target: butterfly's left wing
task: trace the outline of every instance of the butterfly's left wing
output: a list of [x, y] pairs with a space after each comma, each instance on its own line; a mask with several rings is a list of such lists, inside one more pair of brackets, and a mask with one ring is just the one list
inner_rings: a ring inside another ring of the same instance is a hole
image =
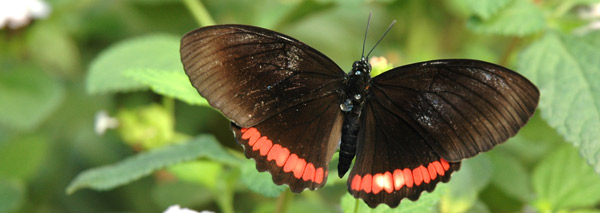
[[522, 76], [506, 68], [485, 62], [472, 60], [437, 60], [398, 67], [373, 78], [369, 88], [368, 97], [361, 115], [361, 128], [358, 135], [356, 160], [348, 180], [348, 189], [356, 198], [362, 198], [371, 208], [383, 202], [392, 207], [399, 205], [401, 199], [407, 197], [412, 200], [417, 200], [422, 191], [432, 191], [439, 181], [448, 181], [451, 173], [459, 168], [461, 160], [488, 150], [516, 134], [532, 115], [538, 103], [539, 93], [536, 87]]
[[242, 25], [215, 25], [194, 30], [183, 37], [181, 43], [181, 57], [184, 68], [192, 84], [211, 106], [219, 110], [232, 121], [232, 126], [236, 139], [245, 149], [245, 155], [255, 160], [258, 171], [270, 171], [275, 184], [288, 184], [293, 192], [300, 192], [306, 188], [315, 189], [323, 186], [326, 182], [328, 165], [339, 141], [341, 132], [342, 116], [339, 104], [343, 94], [345, 73], [330, 59], [318, 51], [299, 41], [286, 35], [258, 27]]

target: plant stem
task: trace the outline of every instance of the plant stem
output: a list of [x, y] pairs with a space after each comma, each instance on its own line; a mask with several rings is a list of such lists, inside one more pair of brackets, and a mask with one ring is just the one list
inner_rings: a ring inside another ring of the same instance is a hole
[[215, 25], [214, 24], [216, 23], [214, 21], [200, 0], [183, 0], [184, 3], [188, 9], [192, 14], [196, 20], [197, 23], [201, 26]]
[[170, 114], [170, 115], [174, 117], [175, 116], [174, 114], [175, 110], [174, 108], [175, 102], [173, 98], [167, 96], [163, 96], [162, 99], [163, 106]]
[[281, 193], [277, 200], [276, 207], [274, 212], [277, 213], [281, 213], [286, 212], [290, 197], [291, 192], [290, 192], [289, 188], [288, 188]]
[[508, 47], [501, 57], [500, 62], [499, 60], [499, 65], [505, 66], [505, 68], [508, 64], [508, 62], [512, 53], [516, 48], [517, 47], [520, 40], [518, 37], [513, 37], [515, 38], [512, 38]]

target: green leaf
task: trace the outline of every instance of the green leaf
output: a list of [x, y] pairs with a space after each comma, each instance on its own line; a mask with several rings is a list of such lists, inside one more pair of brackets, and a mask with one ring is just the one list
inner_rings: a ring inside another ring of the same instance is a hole
[[546, 156], [538, 165], [534, 170], [532, 181], [534, 185], [534, 189], [537, 195], [537, 199], [534, 204], [540, 212], [556, 212], [560, 210], [580, 209], [581, 208], [591, 207], [600, 202], [600, 176], [593, 171], [581, 158], [576, 151], [571, 145], [565, 144]]
[[477, 200], [474, 204], [467, 212], [468, 213], [487, 213], [491, 212], [487, 206], [486, 205], [486, 204], [479, 200]]
[[447, 184], [442, 183], [438, 183], [435, 190], [431, 193], [423, 192], [420, 197], [417, 201], [411, 201], [407, 199], [403, 199], [398, 207], [392, 209], [388, 206], [384, 204], [381, 204], [372, 210], [363, 200], [354, 198], [351, 194], [347, 193], [342, 197], [341, 203], [341, 207], [344, 212], [358, 212], [373, 213], [396, 212], [400, 212], [404, 213], [409, 212], [414, 212], [418, 213], [423, 212], [432, 212], [437, 205], [436, 205], [440, 199], [440, 198], [447, 190]]
[[511, 138], [506, 142], [498, 146], [494, 150], [503, 151], [509, 153], [516, 158], [527, 167], [531, 167], [539, 161], [551, 150], [558, 145], [560, 145], [565, 142], [561, 136], [556, 131], [556, 130], [549, 126], [542, 118], [539, 111], [534, 114], [534, 115], [520, 131], [517, 135]]
[[513, 0], [465, 0], [471, 11], [481, 18], [481, 19], [486, 20], [495, 14], [501, 9], [508, 5]]
[[[28, 135], [26, 136], [20, 136], [3, 141], [0, 141], [0, 176], [20, 178], [26, 180], [33, 176], [43, 163], [46, 156], [49, 141], [45, 138], [38, 135]], [[26, 156], [22, 153], [26, 151]]]
[[159, 70], [153, 70], [149, 69], [147, 70], [131, 70], [124, 72], [124, 75], [133, 79], [151, 88], [155, 92], [159, 94], [175, 98], [192, 105], [208, 105], [207, 100], [200, 96], [197, 90], [192, 86], [188, 77], [182, 70], [179, 72], [167, 72]]
[[475, 32], [487, 34], [518, 36], [523, 36], [535, 33], [543, 29], [546, 25], [542, 11], [529, 0], [513, 0], [513, 2], [493, 16], [486, 20], [476, 17], [472, 17], [468, 20], [467, 25], [468, 28]]
[[244, 184], [251, 190], [264, 196], [269, 197], [274, 197], [278, 196], [281, 192], [287, 188], [287, 185], [277, 185], [272, 181], [272, 177], [270, 173], [266, 172], [258, 172], [256, 168], [254, 160], [247, 159], [242, 165], [240, 169], [241, 169], [241, 179]]
[[61, 84], [38, 68], [33, 66], [22, 64], [0, 71], [0, 124], [9, 127], [20, 130], [31, 130], [37, 126], [57, 108], [62, 101], [65, 92]]
[[167, 166], [194, 159], [200, 157], [204, 157], [221, 162], [226, 162], [229, 164], [237, 164], [238, 160], [222, 149], [214, 137], [202, 135], [186, 143], [166, 147], [149, 151], [150, 152], [141, 153], [114, 164], [87, 170], [79, 174], [67, 187], [66, 192], [70, 194], [82, 188], [91, 188], [97, 190], [106, 190], [114, 188], [141, 178], [150, 174], [154, 171], [161, 169]]
[[585, 37], [576, 37], [549, 33], [523, 51], [518, 62], [518, 69], [533, 82], [537, 85], [541, 93], [539, 108], [542, 116], [548, 123], [552, 127], [569, 142], [575, 145], [589, 164], [593, 166], [596, 172], [600, 174], [600, 130], [600, 92], [600, 86], [599, 82], [600, 76], [600, 46], [587, 42]]
[[462, 161], [461, 169], [454, 174], [448, 185], [448, 189], [442, 198], [440, 204], [441, 212], [464, 212], [471, 208], [477, 201], [477, 197], [482, 189], [488, 184], [491, 179], [493, 170], [492, 165], [486, 155], [482, 154], [474, 158]]
[[25, 201], [26, 188], [24, 183], [18, 179], [0, 179], [0, 212], [17, 212], [17, 211]]
[[141, 72], [145, 70], [156, 70], [166, 72], [180, 72], [183, 68], [180, 61], [179, 54], [179, 37], [167, 35], [152, 35], [143, 37], [126, 40], [110, 47], [92, 61], [87, 77], [87, 91], [91, 94], [96, 94], [110, 92], [123, 92], [148, 88], [140, 82], [123, 75], [126, 72]]
[[198, 183], [208, 188], [214, 188], [219, 180], [219, 177], [222, 171], [223, 167], [221, 163], [211, 161], [201, 160], [203, 161], [197, 160], [199, 161], [186, 162], [169, 167], [168, 170], [180, 179], [183, 180], [194, 183]]
[[528, 173], [521, 163], [515, 159], [516, 158], [506, 153], [491, 151], [487, 155], [494, 168], [492, 179], [492, 184], [493, 184], [506, 194], [512, 197], [516, 198], [524, 203], [526, 203], [532, 200], [534, 196]]

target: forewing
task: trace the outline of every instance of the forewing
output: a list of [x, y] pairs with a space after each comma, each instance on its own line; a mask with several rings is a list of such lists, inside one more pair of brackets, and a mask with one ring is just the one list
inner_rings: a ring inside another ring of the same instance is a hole
[[449, 161], [454, 162], [488, 150], [514, 136], [533, 114], [538, 103], [539, 97], [539, 91], [532, 83], [522, 76], [515, 72], [500, 66], [485, 62], [473, 60], [438, 60], [399, 67], [382, 74], [373, 79], [370, 90], [371, 98], [386, 103], [384, 107], [398, 115], [425, 139], [426, 143], [436, 152]]
[[243, 127], [255, 126], [261, 122], [294, 106], [310, 100], [315, 100], [333, 93], [339, 93], [342, 89], [337, 83], [343, 80], [344, 72], [333, 62], [327, 57], [310, 47], [288, 36], [272, 31], [256, 27], [240, 25], [218, 25], [198, 29], [188, 33], [182, 38], [180, 52], [184, 68], [193, 85], [199, 92], [213, 107], [218, 109], [236, 124]]

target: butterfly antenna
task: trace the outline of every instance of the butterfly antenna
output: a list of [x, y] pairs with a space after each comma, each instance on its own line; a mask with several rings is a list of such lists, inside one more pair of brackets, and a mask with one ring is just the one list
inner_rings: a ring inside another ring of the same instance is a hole
[[361, 59], [364, 58], [365, 45], [367, 37], [367, 33], [369, 28], [371, 16], [372, 14], [372, 12], [370, 12], [368, 18], [368, 20], [365, 32], [363, 43], [362, 51], [361, 55]]
[[371, 53], [375, 48], [382, 40], [385, 36], [391, 29], [392, 27], [396, 22], [396, 20], [392, 21], [392, 22], [387, 29], [380, 38], [374, 46], [369, 52], [366, 57], [368, 58]]

